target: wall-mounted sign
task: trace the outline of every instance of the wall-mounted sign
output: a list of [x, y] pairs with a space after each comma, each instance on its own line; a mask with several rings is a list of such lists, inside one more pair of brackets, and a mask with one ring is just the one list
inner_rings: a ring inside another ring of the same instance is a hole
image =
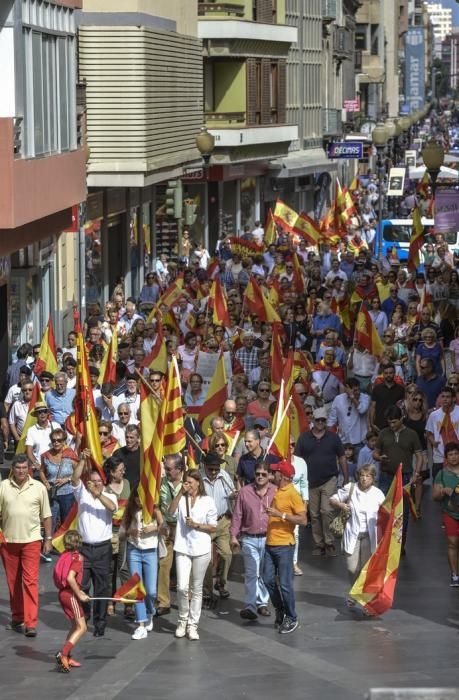
[[328, 157], [335, 159], [363, 159], [363, 142], [351, 141], [347, 141], [345, 142], [333, 142], [328, 145]]
[[344, 100], [343, 105], [344, 109], [349, 112], [359, 112], [360, 110], [360, 103], [359, 99], [353, 99], [351, 100]]

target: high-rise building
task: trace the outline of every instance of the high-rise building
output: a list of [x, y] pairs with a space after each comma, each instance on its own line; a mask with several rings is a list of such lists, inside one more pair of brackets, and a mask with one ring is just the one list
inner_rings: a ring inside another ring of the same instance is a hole
[[445, 8], [439, 3], [428, 3], [427, 8], [433, 28], [434, 36], [434, 53], [436, 58], [441, 58], [441, 44], [445, 37], [451, 34], [452, 28], [452, 10], [449, 8]]

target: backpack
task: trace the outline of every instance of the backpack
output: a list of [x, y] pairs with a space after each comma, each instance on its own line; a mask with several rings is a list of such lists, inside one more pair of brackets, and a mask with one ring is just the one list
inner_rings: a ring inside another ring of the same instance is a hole
[[69, 573], [74, 559], [75, 552], [69, 551], [62, 553], [54, 567], [53, 574], [53, 580], [55, 585], [58, 590], [62, 590], [68, 586], [67, 578]]

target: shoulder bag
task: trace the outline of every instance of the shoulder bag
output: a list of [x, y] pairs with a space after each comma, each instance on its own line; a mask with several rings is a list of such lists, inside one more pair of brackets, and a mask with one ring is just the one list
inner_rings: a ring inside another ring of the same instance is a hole
[[[350, 516], [350, 512], [346, 512], [340, 509], [339, 514], [334, 517], [330, 524], [330, 530], [335, 537], [339, 538], [343, 536], [344, 529], [348, 520]], [[350, 503], [356, 483], [352, 482], [349, 493], [349, 496], [346, 502], [348, 504]]]

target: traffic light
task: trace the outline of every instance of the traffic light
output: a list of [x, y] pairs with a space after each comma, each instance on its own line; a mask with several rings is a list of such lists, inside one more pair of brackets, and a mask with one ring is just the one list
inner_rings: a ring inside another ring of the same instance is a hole
[[166, 195], [166, 215], [178, 219], [182, 218], [182, 184], [181, 180], [172, 180], [167, 182]]
[[184, 201], [185, 211], [185, 223], [188, 227], [195, 223], [197, 215], [197, 210], [198, 206], [193, 199], [187, 199]]

